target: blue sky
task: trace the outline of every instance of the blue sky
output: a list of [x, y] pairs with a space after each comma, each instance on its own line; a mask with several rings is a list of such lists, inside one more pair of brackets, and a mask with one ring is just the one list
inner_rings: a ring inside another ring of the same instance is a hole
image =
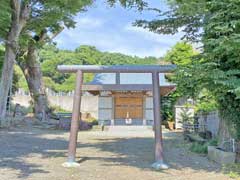
[[[174, 35], [159, 35], [142, 28], [132, 26], [133, 22], [138, 19], [145, 19], [149, 20], [154, 18], [157, 16], [152, 12], [146, 11], [141, 13], [136, 10], [132, 9], [125, 9], [118, 5], [113, 8], [111, 8], [104, 3], [104, 0], [98, 0], [94, 5], [89, 8], [87, 12], [79, 13], [75, 18], [76, 23], [76, 28], [72, 29], [65, 29], [55, 40], [59, 48], [73, 50], [81, 45], [87, 45], [96, 46], [96, 48], [102, 51], [115, 52], [119, 52], [124, 54], [140, 56], [142, 57], [149, 56], [161, 57], [165, 54], [167, 50], [171, 48], [181, 37], [181, 33]], [[156, 7], [160, 9], [166, 9], [167, 7], [163, 0], [148, 0], [149, 5], [152, 7]]]

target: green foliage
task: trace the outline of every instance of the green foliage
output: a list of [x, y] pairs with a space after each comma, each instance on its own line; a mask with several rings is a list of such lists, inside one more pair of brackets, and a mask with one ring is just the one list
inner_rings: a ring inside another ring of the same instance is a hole
[[71, 112], [61, 108], [60, 106], [51, 106], [52, 112], [57, 113], [71, 113]]
[[[170, 10], [166, 12], [158, 11], [160, 18], [152, 21], [139, 20], [136, 25], [142, 26], [157, 33], [168, 34], [174, 34], [182, 28], [185, 33], [185, 38], [192, 41], [200, 41], [203, 45], [201, 54], [197, 57], [195, 61], [188, 66], [180, 68], [176, 74], [176, 81], [181, 82], [179, 85], [181, 89], [185, 89], [185, 93], [189, 93], [192, 97], [196, 97], [203, 89], [207, 89], [210, 94], [218, 105], [222, 118], [235, 126], [236, 134], [236, 138], [240, 140], [240, 101], [239, 103], [240, 95], [240, 59], [239, 55], [240, 49], [240, 20], [239, 16], [240, 12], [240, 0], [207, 1], [187, 0], [169, 0]], [[205, 105], [201, 104], [202, 108], [208, 111]]]
[[167, 53], [164, 58], [165, 61], [170, 62], [173, 64], [176, 64], [178, 66], [185, 66], [192, 63], [193, 59], [194, 56], [198, 54], [193, 48], [192, 45], [185, 42], [179, 42], [171, 48]]
[[[191, 152], [197, 153], [200, 154], [207, 154], [208, 150], [208, 146], [217, 146], [218, 144], [218, 140], [216, 139], [212, 139], [207, 142], [203, 143], [195, 142], [191, 143], [190, 148], [189, 148]], [[200, 136], [196, 134], [194, 134], [190, 135], [196, 139], [201, 139], [201, 137]]]
[[[178, 70], [185, 67], [185, 66], [189, 66], [189, 64], [191, 64], [193, 60], [193, 57], [198, 53], [193, 49], [192, 45], [189, 44], [185, 42], [179, 42], [171, 48], [166, 54], [163, 59], [165, 60], [163, 61], [169, 62], [178, 66], [178, 68], [177, 72], [181, 70]], [[190, 91], [184, 87], [181, 88], [182, 82], [181, 82], [182, 80], [184, 84], [185, 83], [187, 82], [180, 76], [177, 74], [175, 75], [173, 74], [167, 76], [167, 78], [177, 84], [177, 90], [169, 95], [170, 96], [164, 97], [162, 99], [162, 115], [164, 120], [173, 120], [174, 108], [174, 106], [179, 97], [186, 95], [185, 91]]]
[[[12, 87], [12, 92], [15, 92], [19, 87], [19, 81], [21, 77], [24, 77], [21, 75], [19, 75], [19, 73], [18, 69], [14, 68], [13, 80]], [[0, 44], [0, 78], [1, 76], [1, 72], [4, 60], [5, 50], [4, 46]]]
[[207, 154], [207, 144], [200, 144], [196, 142], [192, 143], [190, 147], [190, 151], [195, 153], [202, 154]]
[[183, 123], [192, 124], [194, 123], [194, 118], [192, 117], [190, 111], [189, 113], [189, 109], [187, 105], [186, 108], [182, 108], [182, 112], [180, 114], [181, 118], [183, 122]]
[[19, 66], [15, 65], [14, 68], [14, 73], [15, 75], [18, 79], [17, 83], [16, 88], [21, 88], [25, 90], [26, 91], [28, 90], [28, 86], [26, 80], [22, 71]]
[[[43, 48], [40, 52], [40, 56], [41, 66], [44, 78], [45, 85], [55, 91], [70, 91], [74, 90], [75, 82], [75, 74], [65, 74], [57, 72], [57, 65], [65, 64], [70, 65], [81, 65], [79, 64], [88, 65], [98, 64], [101, 65], [109, 65], [132, 64], [157, 64], [158, 60], [157, 58], [151, 57], [142, 58], [129, 56], [120, 53], [116, 53], [102, 52], [91, 46], [81, 46], [74, 51], [60, 50], [52, 45], [48, 45], [43, 47]], [[92, 74], [85, 74], [84, 79], [85, 82], [89, 82], [93, 79], [94, 75]]]
[[196, 99], [195, 108], [196, 112], [208, 113], [214, 111], [218, 109], [218, 104], [215, 98], [216, 97], [212, 95], [211, 92], [210, 92], [206, 89], [202, 89], [202, 91], [201, 91]]
[[215, 1], [208, 4], [208, 10], [210, 13], [206, 15], [206, 19], [208, 23], [204, 27], [205, 33], [203, 37], [204, 49], [204, 54], [208, 59], [208, 61], [216, 63], [216, 67], [212, 71], [213, 74], [210, 77], [215, 83], [215, 85], [210, 86], [215, 89], [213, 90], [217, 96], [217, 99], [219, 104], [220, 112], [224, 119], [233, 124], [236, 130], [236, 138], [240, 139], [240, 98], [239, 94], [240, 88], [240, 60], [239, 56], [240, 48], [240, 33], [239, 29], [240, 21], [239, 16], [240, 10], [239, 6], [240, 2], [236, 0], [224, 0], [220, 2]]
[[169, 5], [170, 9], [166, 11], [162, 11], [158, 9], [152, 9], [158, 13], [158, 18], [150, 21], [148, 20], [139, 20], [135, 22], [135, 25], [143, 27], [149, 29], [150, 31], [162, 34], [173, 34], [177, 33], [181, 31], [185, 33], [184, 38], [191, 41], [198, 41], [201, 39], [202, 33], [201, 29], [203, 26], [204, 22], [203, 20], [207, 11], [206, 7], [207, 5], [207, 1], [205, 0], [168, 0], [167, 2]]
[[[141, 0], [119, 0], [120, 5], [121, 4], [124, 8], [131, 8], [135, 7], [139, 10], [143, 10], [143, 8], [147, 6], [147, 3]], [[115, 5], [118, 1], [118, 0], [107, 0], [107, 2], [111, 5], [109, 6], [114, 6], [114, 3]]]
[[218, 145], [218, 141], [215, 137], [215, 139], [211, 139], [208, 143], [209, 146], [217, 146]]
[[240, 165], [239, 163], [235, 163], [233, 164], [228, 164], [223, 166], [222, 171], [230, 177], [230, 178], [235, 179], [239, 179], [240, 177]]
[[0, 46], [0, 77], [1, 75], [1, 70], [3, 65], [4, 57], [4, 51], [5, 53], [4, 48], [1, 44]]
[[[40, 59], [41, 67], [43, 74], [43, 79], [46, 86], [47, 87], [55, 91], [70, 91], [74, 90], [75, 82], [75, 74], [65, 74], [57, 72], [57, 65], [67, 64], [68, 65], [80, 64], [89, 65], [97, 64], [102, 65], [106, 65], [129, 64], [157, 64], [159, 59], [152, 57], [141, 58], [137, 57], [128, 56], [120, 53], [116, 53], [102, 52], [98, 50], [94, 47], [85, 45], [81, 46], [74, 51], [65, 50], [61, 50], [57, 48], [53, 45], [46, 45], [41, 49], [40, 54]], [[85, 82], [90, 82], [93, 78], [94, 74], [85, 74], [84, 79]], [[20, 87], [25, 88], [25, 81], [22, 81], [23, 76], [21, 76], [20, 81]]]
[[5, 38], [9, 29], [11, 16], [11, 9], [9, 5], [10, 5], [10, 0], [0, 0], [0, 10], [1, 8], [0, 15], [0, 40]]
[[165, 96], [161, 98], [161, 114], [164, 121], [174, 121], [174, 107], [176, 100], [177, 99], [173, 96], [172, 95], [168, 96]]

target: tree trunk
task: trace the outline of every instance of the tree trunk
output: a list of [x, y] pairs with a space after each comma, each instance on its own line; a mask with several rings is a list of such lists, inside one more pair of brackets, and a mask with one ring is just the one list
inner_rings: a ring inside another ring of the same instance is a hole
[[4, 61], [1, 78], [0, 87], [0, 119], [5, 117], [6, 113], [6, 109], [8, 96], [11, 85], [13, 73], [13, 69], [14, 63], [16, 56], [16, 54], [14, 48], [9, 45], [6, 45], [5, 56]]
[[25, 3], [18, 0], [11, 0], [10, 3], [12, 11], [11, 18], [11, 24], [8, 35], [7, 36], [5, 46], [5, 55], [4, 59], [2, 72], [0, 84], [0, 119], [4, 118], [6, 114], [6, 110], [8, 95], [11, 85], [13, 74], [13, 68], [15, 61], [18, 48], [18, 40], [21, 32], [26, 23], [27, 20], [29, 16], [29, 8], [28, 4], [23, 4]]
[[48, 104], [47, 96], [45, 90], [44, 84], [42, 78], [42, 73], [39, 61], [38, 48], [35, 43], [31, 39], [28, 46], [28, 50], [24, 65], [20, 65], [21, 68], [24, 73], [28, 86], [32, 100], [33, 104], [33, 109], [35, 117], [39, 119], [40, 120], [45, 120], [47, 119], [47, 115], [50, 111]]

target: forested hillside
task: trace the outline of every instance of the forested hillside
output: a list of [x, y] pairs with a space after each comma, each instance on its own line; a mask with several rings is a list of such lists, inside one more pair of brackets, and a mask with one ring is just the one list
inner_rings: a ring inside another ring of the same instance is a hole
[[[62, 50], [53, 45], [46, 45], [40, 52], [40, 60], [43, 74], [43, 78], [45, 83], [45, 86], [55, 91], [70, 91], [74, 89], [75, 75], [73, 74], [63, 74], [58, 72], [56, 68], [57, 66], [63, 64], [70, 65], [74, 64], [79, 65], [83, 64], [84, 65], [110, 65], [133, 64], [157, 64], [161, 60], [154, 57], [148, 57], [142, 58], [135, 56], [131, 56], [118, 53], [101, 52], [92, 46], [88, 46], [84, 45], [80, 47], [73, 51], [67, 50]], [[16, 70], [19, 78], [19, 87], [27, 90], [27, 85], [21, 71], [17, 66]], [[94, 74], [85, 74], [85, 82], [91, 80]]]

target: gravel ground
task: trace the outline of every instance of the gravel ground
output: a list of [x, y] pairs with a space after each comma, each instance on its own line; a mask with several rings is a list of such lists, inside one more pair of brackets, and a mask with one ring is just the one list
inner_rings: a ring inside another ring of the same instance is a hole
[[170, 169], [162, 171], [154, 171], [149, 167], [154, 160], [153, 155], [153, 149], [154, 143], [152, 131], [126, 132], [102, 132], [96, 131], [80, 132], [78, 139], [77, 158], [81, 165], [77, 168], [65, 168], [60, 165], [66, 161], [68, 140], [69, 133], [63, 131], [37, 128], [31, 127], [19, 127], [9, 130], [0, 130], [0, 143], [1, 147], [0, 154], [0, 180], [17, 180], [21, 179], [26, 180], [115, 180], [155, 180], [159, 179], [170, 180], [226, 180], [230, 178], [221, 173], [221, 168], [215, 163], [208, 161], [206, 157], [191, 153], [187, 149], [187, 145], [182, 138], [181, 133], [173, 132], [164, 132], [164, 138], [165, 158], [166, 162], [170, 165]]

